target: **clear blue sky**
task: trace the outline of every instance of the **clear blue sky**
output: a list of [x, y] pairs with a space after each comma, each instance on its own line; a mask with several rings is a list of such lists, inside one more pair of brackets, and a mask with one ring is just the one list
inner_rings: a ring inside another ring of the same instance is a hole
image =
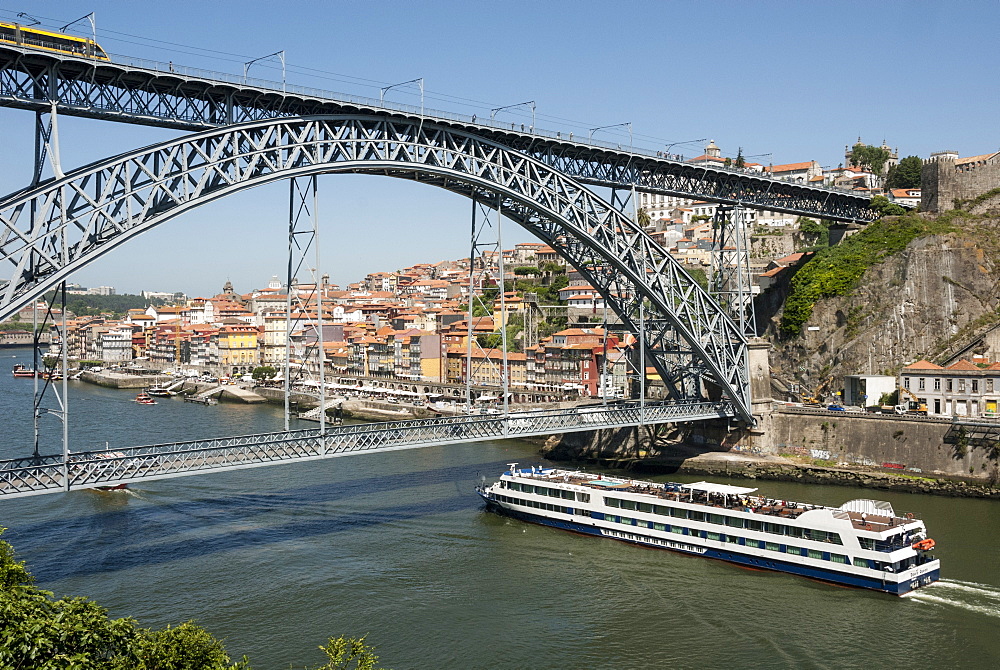
[[[0, 0], [0, 20], [25, 12], [56, 28], [94, 10], [99, 41], [108, 51], [241, 74], [243, 61], [285, 49], [290, 83], [376, 97], [380, 86], [418, 77], [425, 78], [428, 107], [488, 116], [491, 107], [535, 99], [539, 127], [584, 133], [593, 126], [632, 122], [637, 144], [653, 148], [696, 138], [713, 138], [726, 154], [772, 154], [758, 161], [780, 163], [816, 160], [828, 167], [842, 162], [844, 145], [857, 139], [898, 146], [901, 156], [953, 148], [968, 156], [1000, 149], [996, 102], [1000, 97], [997, 61], [1000, 2], [617, 2], [509, 1], [505, 2], [207, 1]], [[73, 277], [83, 285], [111, 284], [121, 292], [181, 290], [193, 295], [212, 295], [230, 278], [239, 292], [262, 286], [286, 264], [287, 186], [280, 184], [234, 196], [196, 210], [138, 238]], [[370, 273], [467, 255], [470, 203], [444, 191], [391, 179], [348, 175], [321, 178], [322, 258], [324, 271], [342, 285]], [[67, 118], [60, 123], [63, 169], [176, 136], [173, 131]], [[0, 111], [0, 194], [27, 185], [31, 167], [33, 114], [3, 107]], [[253, 64], [252, 76], [281, 79], [276, 61]], [[531, 238], [511, 224], [504, 228], [505, 246]], [[390, 91], [395, 102], [418, 102], [417, 89]], [[696, 156], [701, 147], [680, 144], [673, 150]], [[81, 21], [74, 28], [87, 34], [90, 24]]]

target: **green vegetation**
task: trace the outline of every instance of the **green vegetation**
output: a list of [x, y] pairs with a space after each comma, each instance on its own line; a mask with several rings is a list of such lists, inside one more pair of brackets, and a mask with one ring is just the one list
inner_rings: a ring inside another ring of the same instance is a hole
[[686, 272], [691, 276], [700, 287], [706, 291], [709, 291], [709, 284], [707, 274], [704, 268], [700, 267], [685, 267]]
[[32, 330], [32, 323], [27, 323], [15, 321], [9, 321], [7, 322], [0, 323], [0, 332], [14, 331], [21, 330], [31, 332]]
[[916, 156], [907, 156], [900, 161], [898, 165], [890, 169], [885, 186], [890, 189], [903, 188], [919, 188], [921, 184], [921, 178], [922, 160]]
[[277, 374], [277, 370], [271, 366], [266, 365], [254, 368], [251, 374], [254, 380], [273, 379]]
[[865, 168], [876, 176], [881, 174], [886, 162], [890, 157], [890, 151], [882, 148], [858, 143], [852, 149], [850, 156], [850, 162], [854, 165]]
[[969, 210], [983, 203], [1000, 195], [1000, 188], [995, 188], [974, 198], [966, 200], [959, 199], [955, 199], [954, 204], [956, 209]]
[[829, 246], [829, 222], [824, 220], [820, 222], [810, 218], [799, 216], [796, 222], [798, 226], [800, 234], [809, 241], [809, 246], [807, 250], [814, 251], [820, 248], [824, 248]]
[[[165, 303], [161, 300], [150, 300], [139, 295], [124, 294], [120, 295], [67, 295], [67, 311], [78, 316], [95, 316], [107, 313], [116, 316], [123, 316], [131, 309], [145, 309], [151, 304], [157, 305]], [[60, 296], [54, 291], [45, 295], [44, 299], [50, 304], [59, 304]]]
[[[786, 339], [798, 336], [804, 323], [809, 319], [816, 301], [824, 298], [848, 295], [857, 285], [866, 269], [905, 249], [910, 242], [920, 237], [956, 231], [949, 217], [941, 217], [933, 221], [926, 220], [915, 214], [908, 214], [897, 218], [876, 221], [859, 233], [845, 239], [840, 245], [820, 250], [791, 280], [791, 292], [786, 302], [780, 326], [780, 335]], [[876, 203], [872, 204], [887, 209], [882, 203]]]
[[648, 227], [651, 223], [651, 219], [648, 213], [645, 208], [639, 208], [637, 214], [637, 221], [638, 225], [642, 228]]
[[742, 147], [739, 147], [737, 155], [733, 165], [737, 168], [744, 169], [746, 164], [744, 157], [742, 153]]
[[[111, 619], [104, 608], [83, 597], [55, 599], [53, 593], [34, 587], [33, 578], [23, 562], [15, 560], [13, 547], [0, 539], [0, 668], [49, 670], [251, 670], [247, 658], [234, 662], [226, 651], [223, 643], [192, 621], [158, 630], [142, 628], [131, 618]], [[338, 637], [319, 647], [327, 656], [328, 662], [316, 670], [378, 670], [378, 658], [363, 636], [359, 638]]]

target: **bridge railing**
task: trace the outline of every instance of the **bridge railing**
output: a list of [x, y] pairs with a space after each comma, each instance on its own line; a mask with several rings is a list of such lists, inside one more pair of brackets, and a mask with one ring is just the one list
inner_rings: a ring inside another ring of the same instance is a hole
[[[572, 132], [552, 131], [517, 122], [503, 122], [432, 108], [374, 99], [369, 97], [257, 78], [252, 78], [224, 72], [184, 66], [120, 54], [108, 54], [113, 63], [160, 74], [174, 75], [225, 83], [283, 94], [292, 94], [320, 100], [328, 100], [419, 116], [430, 117], [502, 130], [517, 131], [559, 141], [570, 141], [587, 146], [635, 154], [668, 162], [683, 163], [683, 159], [678, 159], [664, 152], [620, 142], [614, 142], [577, 137]], [[735, 166], [713, 165], [711, 170], [758, 177], [765, 180], [794, 183], [805, 188], [857, 195], [852, 189], [826, 185], [818, 186], [793, 182], [789, 179], [778, 178], [747, 168], [740, 168]]]
[[597, 405], [568, 409], [450, 417], [393, 422], [331, 426], [323, 436], [318, 429], [312, 429], [124, 448], [114, 450], [71, 453], [67, 463], [58, 455], [0, 461], [0, 497], [109, 485], [149, 479], [166, 478], [208, 471], [228, 470], [280, 462], [334, 457], [354, 453], [392, 450], [434, 445], [622, 427], [626, 426], [733, 416], [736, 412], [729, 402], [667, 403], [628, 403]]

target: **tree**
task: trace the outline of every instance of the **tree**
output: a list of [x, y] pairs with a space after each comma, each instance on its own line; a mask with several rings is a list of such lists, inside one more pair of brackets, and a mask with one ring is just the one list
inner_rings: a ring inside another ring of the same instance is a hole
[[376, 647], [365, 644], [367, 635], [359, 638], [339, 637], [330, 639], [326, 647], [320, 646], [321, 650], [328, 655], [328, 663], [317, 670], [378, 670], [378, 657], [374, 652]]
[[864, 168], [876, 175], [881, 175], [883, 171], [886, 161], [890, 158], [890, 153], [888, 149], [857, 143], [852, 149], [850, 156], [850, 160], [853, 165]]
[[513, 273], [514, 271], [515, 276], [537, 276], [541, 271], [537, 267], [531, 266], [519, 266], [514, 268]]
[[271, 366], [260, 366], [253, 369], [252, 374], [253, 380], [271, 379], [277, 375], [277, 370]]
[[640, 227], [645, 228], [649, 226], [651, 222], [651, 218], [645, 208], [639, 207], [637, 214], [637, 222]]
[[886, 216], [899, 216], [905, 214], [906, 210], [900, 205], [891, 202], [884, 196], [879, 196], [872, 197], [871, 207], [879, 216], [879, 218]]
[[907, 156], [901, 160], [899, 164], [891, 171], [886, 182], [886, 188], [919, 188], [921, 184], [920, 178], [923, 160], [916, 156]]
[[737, 168], [743, 169], [746, 166], [745, 159], [742, 153], [742, 149], [743, 148], [739, 147], [738, 152], [736, 158], [733, 165]]

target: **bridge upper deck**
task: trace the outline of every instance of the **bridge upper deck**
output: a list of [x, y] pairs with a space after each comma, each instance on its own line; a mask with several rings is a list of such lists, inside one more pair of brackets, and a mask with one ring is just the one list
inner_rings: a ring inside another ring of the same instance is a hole
[[416, 118], [457, 128], [524, 152], [588, 184], [638, 190], [849, 222], [867, 222], [874, 218], [868, 197], [853, 192], [789, 182], [747, 170], [692, 164], [666, 157], [659, 152], [527, 126], [354, 96], [117, 55], [109, 63], [3, 44], [0, 48], [0, 105], [47, 112], [53, 100], [63, 114], [192, 131], [279, 116], [370, 114]]

